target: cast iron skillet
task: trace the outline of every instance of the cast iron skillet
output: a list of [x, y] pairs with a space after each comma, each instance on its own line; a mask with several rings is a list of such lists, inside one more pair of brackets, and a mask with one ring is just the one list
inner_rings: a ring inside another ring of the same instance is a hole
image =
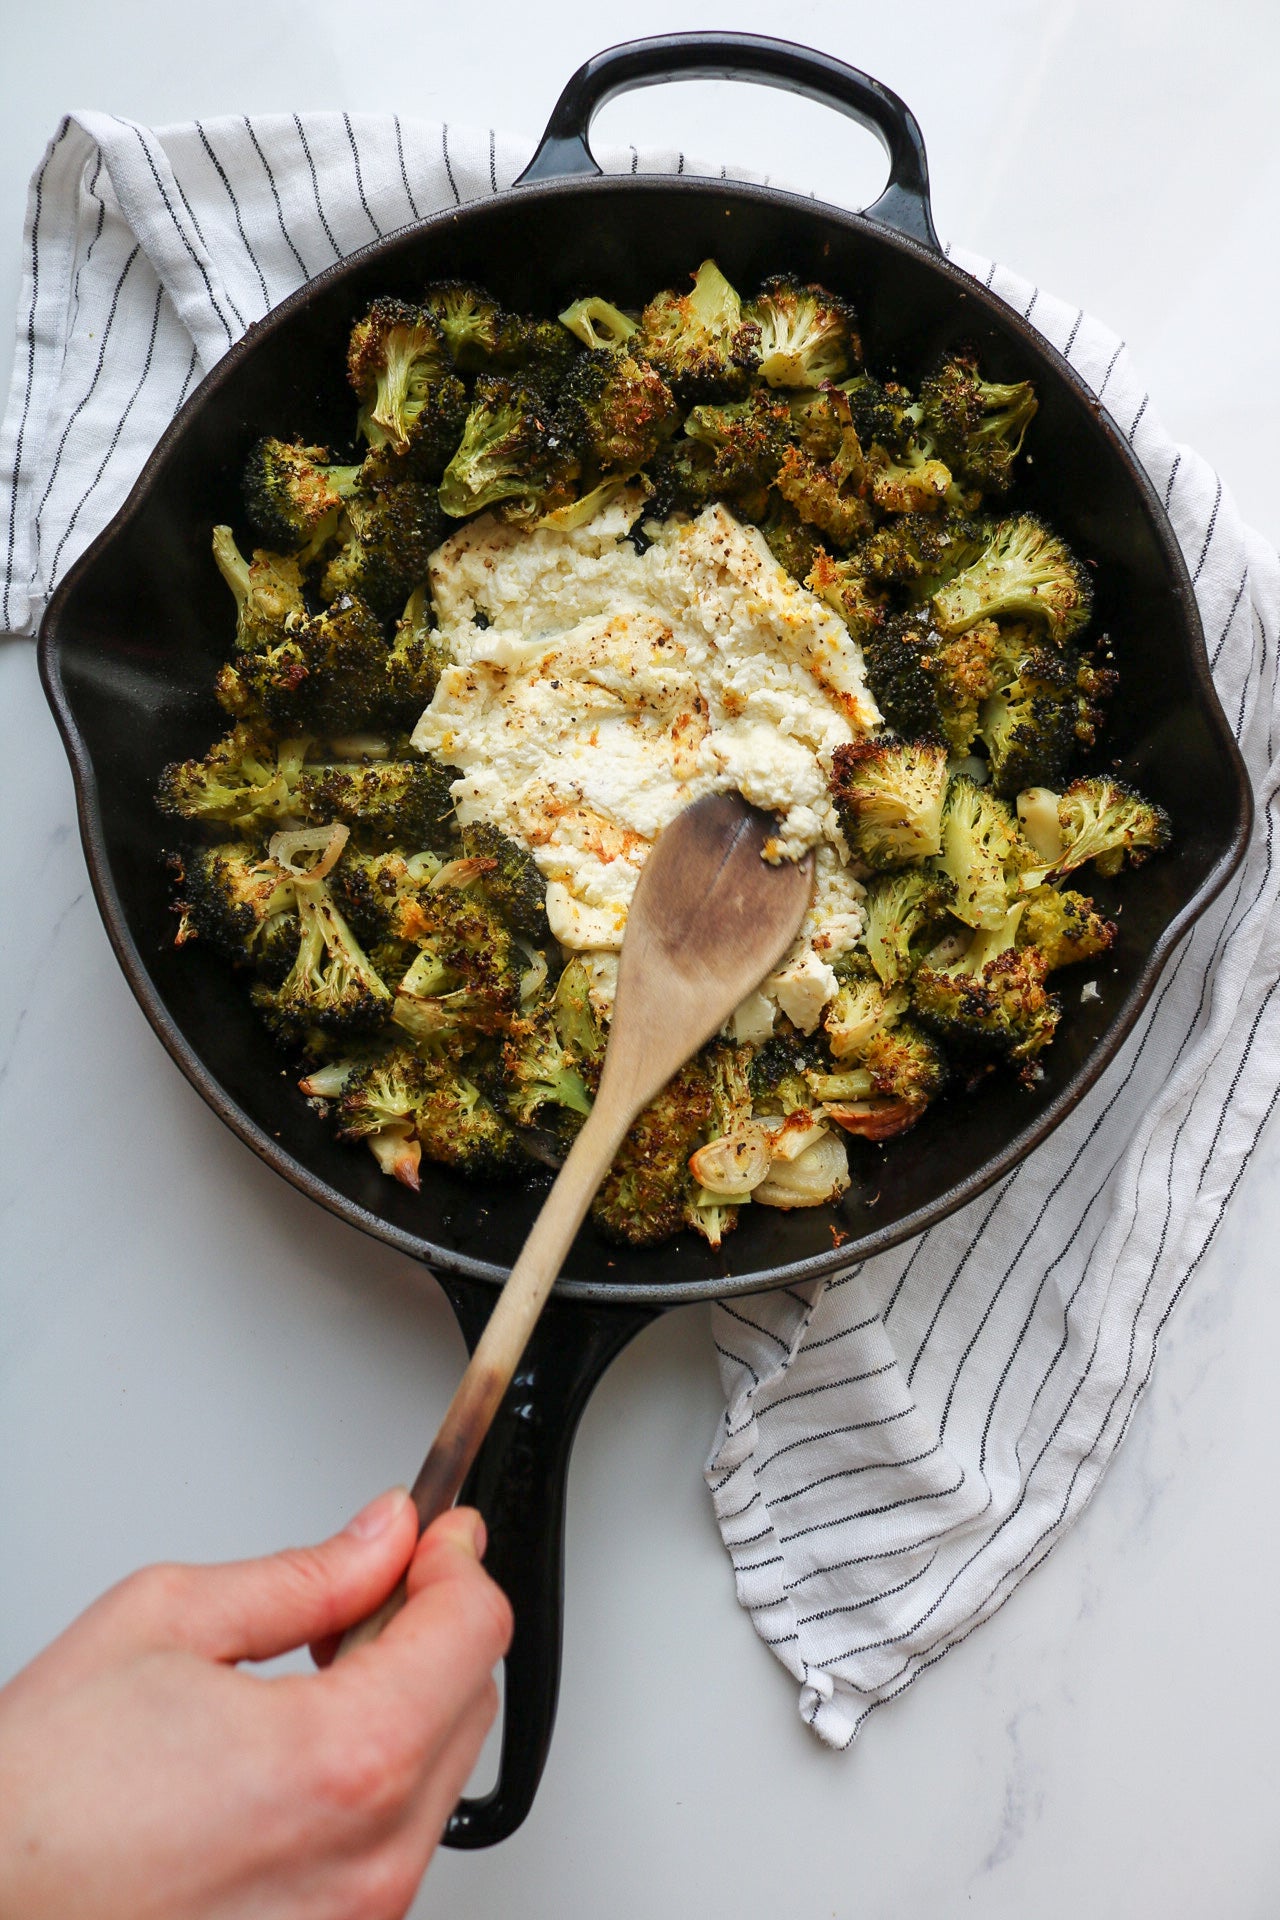
[[[72, 763], [87, 861], [108, 932], [131, 987], [168, 1052], [217, 1113], [265, 1161], [333, 1213], [424, 1262], [439, 1276], [471, 1345], [541, 1200], [541, 1190], [467, 1189], [444, 1169], [424, 1166], [420, 1196], [380, 1176], [371, 1158], [334, 1143], [281, 1073], [237, 983], [203, 953], [173, 949], [160, 850], [167, 835], [151, 798], [163, 764], [205, 749], [220, 719], [209, 691], [225, 645], [230, 607], [209, 555], [209, 526], [236, 513], [243, 456], [264, 429], [342, 444], [349, 436], [351, 403], [340, 374], [351, 321], [374, 293], [413, 296], [429, 277], [475, 276], [511, 305], [550, 314], [588, 290], [634, 307], [712, 254], [740, 289], [783, 269], [827, 282], [857, 301], [871, 366], [917, 371], [944, 346], [973, 342], [994, 378], [1036, 380], [1042, 405], [1018, 502], [1043, 512], [1096, 567], [1098, 627], [1111, 630], [1125, 679], [1108, 746], [1126, 773], [1174, 816], [1175, 850], [1124, 878], [1120, 938], [1097, 1005], [1073, 1006], [1033, 1093], [1005, 1078], [938, 1110], [906, 1141], [883, 1151], [850, 1143], [854, 1184], [839, 1209], [789, 1214], [752, 1208], [719, 1255], [691, 1235], [651, 1252], [620, 1252], [584, 1229], [467, 1491], [490, 1520], [492, 1569], [516, 1600], [500, 1778], [491, 1794], [458, 1807], [445, 1838], [455, 1846], [486, 1846], [514, 1831], [530, 1808], [551, 1735], [559, 1676], [564, 1486], [574, 1428], [593, 1385], [626, 1342], [665, 1306], [812, 1279], [916, 1234], [992, 1185], [1052, 1130], [1116, 1054], [1174, 948], [1241, 860], [1253, 814], [1246, 774], [1214, 693], [1190, 580], [1160, 504], [1117, 428], [1064, 362], [1014, 312], [942, 256], [931, 218], [923, 140], [907, 106], [872, 79], [821, 54], [779, 41], [725, 33], [658, 38], [617, 47], [586, 63], [565, 88], [536, 155], [515, 189], [418, 223], [332, 267], [251, 328], [182, 408], [119, 514], [56, 591], [40, 633], [41, 674]], [[706, 76], [754, 80], [824, 101], [876, 133], [890, 158], [889, 185], [874, 206], [858, 215], [773, 189], [691, 178], [602, 177], [587, 144], [593, 113], [618, 92], [662, 81]]]

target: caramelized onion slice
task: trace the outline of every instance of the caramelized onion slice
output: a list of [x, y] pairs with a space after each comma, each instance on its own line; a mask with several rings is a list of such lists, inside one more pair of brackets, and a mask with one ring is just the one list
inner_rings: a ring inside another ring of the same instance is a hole
[[823, 1205], [836, 1199], [850, 1184], [846, 1151], [843, 1141], [836, 1134], [825, 1133], [793, 1160], [774, 1163], [766, 1180], [752, 1192], [752, 1202], [786, 1210]]
[[710, 1193], [729, 1199], [746, 1198], [768, 1176], [772, 1161], [772, 1143], [768, 1132], [756, 1122], [734, 1129], [697, 1149], [689, 1159], [690, 1171], [699, 1186]]
[[[345, 823], [334, 822], [326, 826], [283, 830], [272, 836], [268, 846], [268, 856], [287, 872], [298, 878], [315, 881], [325, 878], [340, 856], [348, 840], [350, 829]], [[312, 866], [295, 865], [295, 855], [317, 851], [319, 857]]]
[[871, 1140], [884, 1140], [903, 1133], [916, 1123], [925, 1110], [927, 1102], [890, 1097], [882, 1097], [856, 1101], [827, 1103], [822, 1110], [825, 1116], [849, 1133]]

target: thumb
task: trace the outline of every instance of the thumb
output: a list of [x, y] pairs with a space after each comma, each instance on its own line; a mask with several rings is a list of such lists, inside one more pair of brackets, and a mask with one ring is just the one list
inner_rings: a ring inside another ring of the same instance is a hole
[[378, 1606], [405, 1570], [417, 1542], [417, 1517], [408, 1491], [399, 1486], [379, 1496], [338, 1534], [315, 1546], [289, 1549], [258, 1559], [208, 1566], [155, 1570], [170, 1591], [169, 1604], [160, 1601], [159, 1637], [219, 1661], [263, 1660], [342, 1631]]

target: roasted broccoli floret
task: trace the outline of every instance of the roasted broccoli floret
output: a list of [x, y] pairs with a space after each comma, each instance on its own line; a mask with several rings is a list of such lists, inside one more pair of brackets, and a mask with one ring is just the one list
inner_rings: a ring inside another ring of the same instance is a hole
[[[433, 1070], [422, 1057], [405, 1047], [394, 1047], [368, 1060], [351, 1063], [336, 1097], [334, 1111], [339, 1137], [349, 1141], [362, 1140], [371, 1147], [381, 1169], [417, 1191], [422, 1148], [415, 1132], [417, 1112], [432, 1084]], [[329, 1084], [320, 1074], [303, 1083], [304, 1091]]]
[[573, 1052], [560, 1037], [552, 1007], [548, 1003], [516, 1018], [503, 1048], [502, 1061], [508, 1111], [520, 1125], [532, 1125], [542, 1109], [549, 1106], [580, 1117], [590, 1113], [592, 1097]]
[[558, 315], [560, 322], [590, 349], [603, 350], [623, 347], [638, 329], [637, 321], [600, 296], [587, 296], [572, 303]]
[[527, 1165], [512, 1129], [464, 1071], [444, 1055], [431, 1058], [432, 1078], [427, 1094], [415, 1110], [415, 1131], [428, 1158], [452, 1168], [471, 1179], [494, 1179], [510, 1174]]
[[1016, 629], [1019, 639], [1002, 631], [996, 622], [988, 619], [950, 638], [927, 630], [919, 656], [919, 668], [931, 683], [949, 749], [956, 758], [968, 755], [977, 736], [983, 704], [993, 696], [1026, 638], [1026, 629]]
[[655, 368], [637, 360], [626, 350], [580, 354], [560, 384], [556, 400], [556, 418], [559, 431], [589, 474], [605, 474], [618, 470], [633, 473], [647, 463], [679, 426], [680, 411], [667, 385]]
[[300, 1044], [310, 1029], [341, 1035], [369, 1032], [384, 1025], [393, 1004], [390, 991], [372, 966], [323, 881], [294, 880], [300, 936], [294, 964], [278, 988], [257, 984], [251, 995], [271, 1030], [284, 1044]]
[[907, 389], [895, 382], [882, 383], [870, 374], [860, 373], [840, 383], [840, 392], [845, 396], [860, 443], [865, 448], [879, 445], [893, 452], [905, 453], [914, 439], [917, 424], [912, 412], [912, 397]]
[[251, 964], [265, 979], [283, 979], [298, 949], [298, 922], [292, 877], [249, 843], [240, 841], [188, 851], [171, 857], [176, 909], [180, 916], [176, 944], [197, 938], [235, 964]]
[[[411, 1147], [418, 1144], [430, 1158], [474, 1178], [491, 1178], [517, 1167], [522, 1161], [513, 1133], [455, 1062], [440, 1054], [418, 1054], [401, 1045], [358, 1068], [349, 1076], [335, 1106], [341, 1137], [367, 1140], [386, 1169], [416, 1188], [417, 1157]], [[408, 1156], [400, 1162], [404, 1142], [409, 1144]]]
[[886, 582], [917, 589], [921, 582], [929, 583], [931, 590], [975, 559], [984, 546], [984, 530], [980, 522], [944, 511], [897, 514], [870, 533], [860, 549], [860, 558], [869, 575]]
[[277, 645], [251, 653], [241, 653], [218, 676], [218, 697], [233, 711], [264, 715], [272, 726], [299, 732], [304, 729], [337, 737], [382, 723], [386, 701], [387, 645], [380, 622], [364, 601], [345, 593], [322, 614], [300, 620]]
[[[397, 851], [366, 854], [349, 842], [327, 880], [334, 898], [358, 938], [369, 947], [393, 946], [413, 956], [417, 951], [415, 942], [424, 936], [427, 924], [422, 899], [432, 879], [440, 872], [447, 860], [426, 850], [409, 856]], [[393, 976], [398, 979], [404, 965]]]
[[1004, 925], [1020, 870], [1035, 861], [1032, 851], [1021, 838], [1013, 811], [988, 788], [959, 775], [948, 784], [942, 818], [941, 849], [936, 865], [956, 888], [949, 910], [968, 926], [992, 930]]
[[554, 509], [570, 498], [579, 463], [569, 447], [545, 393], [536, 384], [519, 384], [502, 376], [479, 379], [459, 447], [445, 471], [439, 490], [440, 505], [448, 515], [458, 518], [500, 506], [509, 518], [528, 518]]
[[976, 357], [961, 353], [942, 361], [920, 386], [919, 401], [923, 420], [937, 447], [952, 468], [979, 485], [1002, 492], [1006, 490], [1029, 423], [1039, 406], [1032, 382], [990, 383], [980, 377]]
[[306, 618], [301, 572], [297, 562], [272, 553], [255, 549], [250, 563], [245, 561], [228, 526], [220, 525], [213, 528], [212, 548], [215, 561], [237, 601], [236, 646], [243, 651], [256, 651], [279, 643], [294, 626]]
[[838, 451], [829, 460], [823, 460], [797, 446], [788, 447], [774, 481], [778, 492], [802, 519], [815, 527], [840, 549], [847, 549], [865, 535], [873, 523], [872, 510], [865, 496], [865, 465], [855, 431], [851, 427], [844, 429]]
[[[876, 624], [871, 617], [879, 604], [853, 567], [837, 595], [825, 590], [821, 595], [839, 606], [847, 600], [864, 609], [866, 623], [860, 631], [846, 613], [846, 623], [863, 648], [867, 680], [886, 723], [904, 737], [944, 737], [943, 717], [932, 681], [922, 666], [930, 645], [929, 627], [919, 616], [899, 615], [887, 620], [881, 603]], [[810, 582], [821, 592], [826, 583], [817, 567]]]
[[841, 1066], [833, 1073], [812, 1072], [808, 1077], [815, 1101], [842, 1102], [882, 1099], [905, 1100], [922, 1107], [943, 1091], [949, 1077], [945, 1056], [934, 1038], [908, 1019], [903, 1019], [874, 1033], [861, 1053], [855, 1066]]
[[1044, 987], [1047, 967], [1043, 956], [1035, 946], [1013, 947], [1022, 909], [1014, 907], [993, 928], [978, 930], [964, 952], [954, 959], [931, 953], [916, 971], [912, 984], [912, 1005], [916, 1018], [945, 1040], [996, 1051], [1018, 1061], [1028, 1061], [1051, 1041], [1061, 1013], [1060, 1001]]
[[886, 985], [864, 962], [861, 971], [849, 970], [824, 1017], [824, 1023], [828, 1046], [836, 1061], [856, 1060], [862, 1057], [875, 1037], [892, 1027], [909, 1008], [910, 997], [906, 988], [896, 983]]
[[682, 435], [661, 448], [650, 464], [647, 475], [653, 490], [649, 505], [649, 514], [660, 522], [677, 514], [695, 515], [715, 498], [714, 454], [708, 446]]
[[417, 586], [406, 603], [385, 662], [386, 690], [386, 720], [391, 725], [411, 726], [420, 716], [434, 694], [442, 668], [452, 660], [437, 628], [431, 624], [430, 596], [425, 586]]
[[537, 944], [550, 938], [545, 909], [546, 883], [531, 855], [490, 822], [475, 821], [462, 828], [462, 839], [467, 856], [486, 863], [480, 886], [511, 928]]
[[554, 1019], [560, 1039], [585, 1069], [588, 1084], [594, 1088], [598, 1081], [599, 1069], [604, 1055], [606, 1039], [590, 997], [591, 976], [584, 962], [576, 957], [570, 959], [561, 973], [554, 996]]
[[397, 616], [409, 595], [426, 578], [430, 556], [445, 534], [446, 526], [437, 504], [434, 489], [411, 479], [387, 482], [359, 490], [348, 498], [336, 531], [340, 546], [326, 566], [320, 588], [327, 601], [335, 601], [345, 594], [357, 595], [385, 619]]
[[680, 1229], [693, 1198], [693, 1183], [687, 1161], [712, 1118], [713, 1104], [708, 1074], [699, 1059], [688, 1063], [633, 1123], [593, 1203], [592, 1218], [610, 1237], [635, 1246], [655, 1245]]
[[789, 1022], [780, 1022], [774, 1033], [752, 1057], [748, 1071], [749, 1085], [757, 1112], [785, 1115], [808, 1109], [812, 1100], [805, 1073], [824, 1064], [826, 1052], [821, 1035], [804, 1036]]
[[1096, 910], [1093, 901], [1077, 892], [1041, 885], [1025, 896], [1024, 909], [1017, 931], [1017, 946], [1033, 945], [1041, 952], [1049, 971], [1098, 956], [1110, 948], [1118, 935], [1115, 924], [1104, 919]]
[[[468, 860], [446, 865], [396, 917], [392, 930], [419, 943], [417, 958], [397, 987], [393, 1020], [416, 1040], [426, 1044], [447, 1043], [451, 1038], [505, 1033], [519, 1006], [523, 960], [507, 927], [475, 889], [480, 876]], [[455, 872], [464, 885], [450, 884]]]
[[268, 436], [258, 441], [248, 456], [242, 482], [246, 513], [257, 530], [276, 547], [293, 550], [303, 547], [334, 528], [343, 502], [359, 483], [360, 466], [333, 463], [326, 448], [303, 446]]
[[875, 871], [911, 864], [939, 852], [944, 795], [947, 784], [947, 752], [940, 739], [906, 740], [880, 737], [840, 746], [833, 757], [830, 786], [850, 850]]
[[877, 441], [869, 448], [866, 461], [866, 471], [873, 500], [882, 512], [897, 514], [936, 510], [950, 493], [953, 483], [950, 468], [913, 440], [900, 451], [891, 451]]
[[279, 822], [298, 815], [297, 786], [310, 741], [306, 736], [273, 743], [250, 726], [238, 725], [211, 748], [203, 759], [169, 764], [161, 774], [156, 798], [162, 811], [179, 817], [245, 828]]
[[786, 401], [756, 389], [745, 400], [718, 404], [705, 404], [692, 409], [685, 421], [685, 434], [709, 450], [711, 457], [711, 491], [762, 510], [767, 505], [767, 490], [789, 450], [791, 414]]
[[648, 304], [642, 314], [639, 331], [629, 341], [631, 350], [657, 368], [677, 396], [685, 401], [744, 393], [759, 362], [760, 327], [743, 317], [741, 299], [713, 261], [707, 260], [698, 268], [690, 293], [663, 292]]
[[893, 987], [908, 978], [954, 898], [954, 886], [947, 876], [926, 868], [911, 868], [878, 876], [869, 883], [863, 907], [864, 923], [862, 942], [874, 971], [886, 986]]
[[745, 308], [745, 318], [759, 327], [760, 374], [770, 387], [817, 388], [843, 379], [862, 358], [855, 311], [849, 304], [817, 284], [805, 285], [785, 274], [766, 280], [759, 295]]
[[1168, 815], [1162, 807], [1147, 800], [1124, 783], [1104, 775], [1076, 780], [1061, 795], [1057, 809], [1062, 851], [1050, 862], [1029, 862], [1021, 882], [1027, 890], [1046, 878], [1061, 877], [1092, 860], [1098, 873], [1111, 878], [1126, 864], [1137, 866], [1168, 843], [1172, 829]]
[[386, 298], [375, 300], [351, 333], [348, 351], [348, 376], [361, 404], [360, 427], [373, 447], [388, 445], [398, 454], [408, 451], [424, 410], [431, 411], [433, 390], [443, 384], [456, 410], [458, 382], [449, 364], [442, 333], [425, 308]]
[[790, 504], [776, 495], [768, 503], [768, 513], [759, 528], [775, 557], [793, 579], [802, 585], [806, 584], [821, 555], [834, 575], [836, 565], [822, 547], [815, 529], [803, 521]]
[[315, 764], [304, 767], [297, 783], [298, 808], [309, 819], [346, 822], [374, 842], [422, 847], [440, 843], [446, 837], [453, 814], [450, 772], [426, 755], [405, 760], [380, 759], [361, 764]]
[[1094, 746], [1103, 717], [1102, 703], [1112, 693], [1118, 677], [1068, 648], [1043, 646], [1026, 648], [1016, 657], [1013, 676], [1004, 679], [982, 707], [979, 730], [990, 759], [992, 783], [998, 793], [1011, 798], [1030, 786], [1062, 787], [1071, 761], [1078, 751]]
[[1065, 544], [1036, 517], [1025, 515], [999, 522], [981, 556], [934, 595], [932, 605], [935, 621], [944, 634], [957, 634], [987, 618], [1042, 621], [1051, 639], [1060, 645], [1087, 624], [1092, 608], [1092, 590], [1086, 569], [1073, 556]]
[[560, 324], [504, 310], [492, 296], [476, 285], [459, 281], [438, 281], [427, 287], [422, 304], [443, 336], [455, 365], [464, 371], [536, 374], [549, 378], [558, 377], [578, 354], [577, 343]]
[[[840, 614], [852, 636], [863, 648], [869, 681], [886, 720], [903, 732], [928, 732], [938, 727], [929, 684], [919, 678], [918, 662], [913, 655], [910, 670], [920, 682], [922, 698], [914, 701], [907, 695], [895, 701], [891, 682], [902, 669], [897, 663], [900, 643], [886, 629], [887, 599], [878, 582], [868, 581], [858, 558], [836, 561], [825, 549], [818, 546], [805, 585]], [[883, 638], [887, 645], [876, 654], [881, 663], [878, 681], [873, 673], [871, 647]], [[882, 684], [894, 706], [892, 712], [881, 693]], [[911, 717], [915, 709], [919, 724]]]

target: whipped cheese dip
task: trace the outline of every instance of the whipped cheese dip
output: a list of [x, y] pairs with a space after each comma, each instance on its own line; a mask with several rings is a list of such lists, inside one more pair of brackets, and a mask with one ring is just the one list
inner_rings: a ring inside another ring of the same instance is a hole
[[784, 572], [759, 533], [716, 504], [690, 522], [668, 522], [642, 553], [626, 535], [643, 506], [639, 493], [624, 495], [579, 529], [514, 528], [487, 515], [459, 530], [431, 558], [430, 585], [442, 640], [452, 659], [413, 734], [413, 745], [460, 771], [452, 789], [460, 822], [489, 821], [530, 851], [548, 883], [547, 912], [552, 932], [564, 948], [601, 957], [597, 969], [603, 1006], [640, 868], [658, 833], [690, 802], [730, 789], [781, 818], [771, 857], [795, 859], [815, 849], [815, 895], [797, 942], [781, 968], [736, 1015], [735, 1034], [742, 1041], [766, 1038], [779, 1007], [804, 1031], [813, 1031], [838, 985], [829, 962], [860, 935], [862, 888], [853, 875], [827, 780], [834, 750], [881, 725], [859, 650], [838, 615]]

